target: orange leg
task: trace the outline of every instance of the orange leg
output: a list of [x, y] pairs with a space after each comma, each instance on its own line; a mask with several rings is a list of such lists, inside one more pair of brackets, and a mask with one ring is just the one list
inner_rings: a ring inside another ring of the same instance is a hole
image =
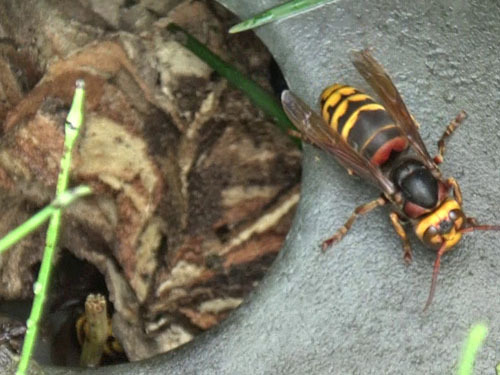
[[357, 207], [349, 218], [343, 226], [331, 237], [326, 240], [322, 243], [322, 250], [326, 251], [327, 248], [336, 242], [340, 241], [347, 233], [356, 219], [359, 215], [363, 215], [369, 212], [378, 207], [387, 204], [387, 199], [382, 196], [377, 199]]
[[454, 178], [450, 177], [445, 182], [447, 186], [452, 188], [453, 189], [453, 193], [456, 200], [459, 204], [460, 205], [462, 205], [462, 195], [461, 190], [457, 182]]
[[401, 222], [399, 215], [395, 212], [390, 212], [390, 218], [391, 222], [396, 232], [403, 242], [404, 258], [405, 263], [407, 264], [411, 263], [412, 259], [412, 252], [408, 237], [406, 232]]
[[445, 131], [438, 142], [438, 154], [434, 158], [434, 163], [438, 164], [442, 163], [444, 159], [444, 153], [446, 149], [445, 142], [446, 138], [447, 138], [454, 132], [467, 116], [466, 112], [462, 110], [456, 117], [455, 119], [450, 122]]
[[468, 227], [472, 226], [475, 227], [473, 226], [477, 226], [479, 225], [476, 219], [472, 217], [467, 217], [466, 219], [466, 223]]

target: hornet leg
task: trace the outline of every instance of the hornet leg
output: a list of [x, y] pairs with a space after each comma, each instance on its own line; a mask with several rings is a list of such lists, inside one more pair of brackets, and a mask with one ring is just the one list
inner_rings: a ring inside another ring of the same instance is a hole
[[468, 217], [467, 216], [466, 221], [467, 226], [477, 226], [479, 225], [476, 219], [472, 217]]
[[456, 200], [459, 204], [460, 205], [462, 205], [462, 195], [461, 190], [457, 182], [454, 178], [450, 177], [445, 182], [447, 186], [453, 189], [453, 193]]
[[396, 232], [401, 239], [403, 243], [404, 256], [404, 260], [406, 264], [410, 264], [412, 259], [412, 252], [408, 237], [406, 232], [401, 222], [401, 218], [399, 216], [396, 212], [390, 212], [390, 218], [391, 222]]
[[357, 207], [349, 218], [343, 226], [331, 237], [326, 240], [322, 243], [322, 250], [325, 251], [330, 246], [336, 242], [340, 241], [345, 235], [349, 230], [356, 219], [359, 215], [363, 215], [367, 213], [380, 206], [386, 205], [387, 201], [385, 197], [382, 196], [377, 199]]
[[438, 154], [434, 158], [434, 163], [438, 164], [442, 163], [444, 159], [444, 153], [446, 149], [445, 142], [446, 138], [448, 138], [457, 128], [463, 121], [467, 116], [466, 112], [462, 110], [456, 117], [455, 119], [450, 122], [442, 136], [438, 142]]

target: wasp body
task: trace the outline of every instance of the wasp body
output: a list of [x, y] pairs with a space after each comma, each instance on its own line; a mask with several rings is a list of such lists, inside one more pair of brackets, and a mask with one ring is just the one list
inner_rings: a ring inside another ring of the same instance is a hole
[[344, 225], [334, 235], [323, 242], [323, 249], [342, 239], [357, 217], [390, 202], [393, 208], [390, 218], [396, 232], [403, 241], [404, 258], [408, 263], [411, 259], [411, 250], [404, 223], [410, 222], [417, 237], [428, 247], [437, 250], [430, 292], [425, 308], [429, 306], [433, 298], [441, 256], [456, 245], [464, 233], [476, 230], [500, 230], [500, 226], [478, 225], [474, 219], [466, 217], [462, 210], [462, 197], [458, 183], [452, 178], [444, 179], [437, 165], [443, 161], [445, 142], [465, 117], [465, 112], [461, 112], [448, 126], [438, 143], [438, 153], [435, 158], [431, 158], [420, 136], [417, 123], [408, 111], [398, 91], [383, 68], [368, 51], [353, 53], [353, 64], [382, 100], [383, 106], [367, 95], [352, 87], [336, 84], [325, 89], [321, 96], [321, 118], [289, 90], [282, 94], [283, 107], [288, 116], [302, 133], [302, 138], [333, 154], [339, 163], [351, 173], [366, 179], [376, 185], [382, 192], [381, 197], [358, 207]]
[[352, 87], [336, 84], [324, 90], [321, 97], [322, 116], [329, 126], [336, 132], [358, 153], [376, 165], [383, 165], [389, 157], [392, 151], [403, 151], [407, 146], [407, 142], [401, 131], [394, 122], [383, 106], [377, 103], [369, 96]]

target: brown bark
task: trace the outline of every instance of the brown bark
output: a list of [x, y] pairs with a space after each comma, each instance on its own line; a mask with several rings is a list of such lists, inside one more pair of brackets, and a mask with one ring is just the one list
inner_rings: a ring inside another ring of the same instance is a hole
[[[74, 255], [92, 263], [104, 274], [114, 309], [114, 330], [132, 361], [171, 349], [191, 339], [195, 334], [216, 324], [238, 305], [268, 268], [281, 246], [290, 225], [299, 194], [300, 152], [246, 98], [174, 40], [165, 29], [166, 24], [175, 21], [205, 43], [216, 53], [268, 87], [267, 74], [270, 57], [252, 36], [229, 36], [225, 32], [232, 19], [224, 9], [204, 1], [184, 2], [169, 10], [165, 1], [140, 1], [128, 8], [122, 1], [98, 2], [83, 1], [21, 1], [19, 7], [0, 4], [0, 72], [2, 136], [0, 140], [0, 199], [2, 206], [0, 234], [5, 233], [51, 199], [55, 186], [63, 139], [63, 124], [70, 102], [75, 79], [85, 78], [87, 90], [85, 129], [74, 157], [72, 184], [87, 183], [95, 189], [96, 194], [75, 204], [65, 212], [61, 245]], [[34, 265], [41, 258], [44, 236], [39, 232], [18, 244], [0, 258], [0, 298], [21, 298], [31, 295]]]

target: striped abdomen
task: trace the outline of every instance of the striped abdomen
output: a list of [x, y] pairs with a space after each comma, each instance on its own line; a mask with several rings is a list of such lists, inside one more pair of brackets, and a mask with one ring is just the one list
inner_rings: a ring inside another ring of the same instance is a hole
[[376, 165], [383, 165], [389, 158], [393, 151], [398, 152], [403, 151], [408, 146], [406, 138], [384, 108], [369, 96], [352, 87], [336, 84], [325, 89], [321, 96], [322, 115], [326, 122], [338, 133], [359, 153]]

